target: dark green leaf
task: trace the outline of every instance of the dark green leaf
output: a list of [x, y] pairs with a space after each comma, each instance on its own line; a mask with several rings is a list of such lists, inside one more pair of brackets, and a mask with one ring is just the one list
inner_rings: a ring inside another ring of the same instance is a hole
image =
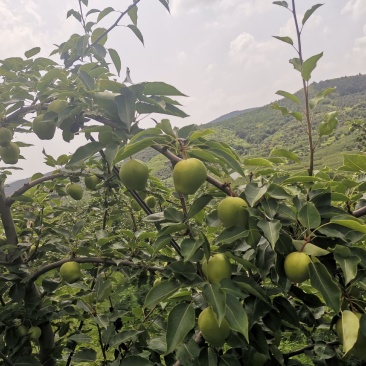
[[123, 366], [153, 366], [156, 364], [150, 361], [146, 358], [139, 356], [133, 355], [131, 356], [127, 356], [123, 361]]
[[153, 308], [158, 304], [166, 299], [174, 293], [180, 288], [179, 284], [173, 281], [169, 281], [167, 280], [161, 282], [152, 288], [148, 293], [145, 300], [143, 308]]
[[94, 141], [78, 148], [72, 156], [70, 160], [66, 165], [66, 167], [69, 167], [77, 165], [81, 163], [87, 159], [95, 154], [103, 148], [103, 145], [98, 142]]
[[[287, 43], [291, 45], [293, 45], [293, 41], [290, 37], [286, 36], [273, 36], [273, 38], [275, 38], [283, 42]], [[278, 91], [277, 94], [279, 94]]]
[[229, 294], [228, 293], [226, 301], [226, 317], [232, 329], [239, 332], [244, 335], [245, 339], [249, 342], [248, 327], [248, 318], [243, 306], [237, 298]]
[[120, 57], [118, 53], [115, 49], [109, 48], [108, 51], [114, 65], [116, 69], [118, 76], [120, 76], [121, 66], [121, 61]]
[[111, 7], [108, 7], [104, 9], [98, 14], [97, 22], [98, 22], [103, 19], [103, 18], [115, 10]]
[[137, 6], [133, 6], [132, 8], [131, 6], [128, 12], [128, 14], [132, 22], [136, 27], [137, 25], [138, 14], [138, 10]]
[[[279, 90], [275, 93], [282, 96], [296, 103], [297, 104], [299, 104], [299, 98], [295, 95], [285, 91]], [[291, 44], [293, 44], [292, 41], [291, 39]], [[286, 38], [290, 38], [288, 37], [283, 37]], [[276, 37], [274, 38], [278, 38], [280, 37]]]
[[207, 302], [208, 304], [212, 306], [217, 316], [220, 325], [225, 316], [226, 308], [226, 294], [221, 288], [219, 284], [213, 284], [207, 284], [203, 287], [202, 292], [204, 298]]
[[142, 84], [144, 87], [144, 94], [147, 95], [154, 95], [173, 96], [186, 96], [174, 87], [170, 85], [163, 82], [146, 82]]
[[280, 231], [282, 226], [279, 220], [273, 220], [269, 221], [262, 219], [264, 220], [259, 220], [258, 225], [259, 228], [263, 231], [264, 235], [270, 243], [272, 247], [273, 249], [279, 237]]
[[304, 80], [308, 81], [310, 80], [312, 71], [316, 68], [318, 60], [323, 56], [323, 52], [322, 52], [319, 54], [315, 55], [304, 61], [303, 66], [302, 64], [302, 69], [301, 73]]
[[189, 219], [196, 215], [199, 212], [214, 198], [210, 195], [205, 194], [205, 195], [200, 196], [192, 205], [189, 210], [187, 215], [187, 219]]
[[194, 309], [192, 304], [183, 303], [179, 303], [172, 309], [168, 316], [168, 320], [166, 336], [167, 348], [167, 354], [172, 352], [181, 344], [188, 333], [195, 325], [195, 314]]
[[139, 29], [134, 25], [132, 24], [128, 25], [127, 27], [131, 29], [136, 36], [141, 42], [143, 45], [144, 43], [144, 41], [143, 36]]
[[341, 291], [337, 284], [333, 279], [327, 269], [323, 264], [315, 262], [317, 263], [310, 263], [309, 266], [310, 277], [311, 285], [320, 292], [324, 299], [327, 305], [331, 308], [337, 313], [340, 311], [341, 303]]
[[315, 228], [319, 226], [321, 222], [321, 218], [319, 212], [315, 206], [313, 202], [307, 202], [307, 203], [303, 205], [300, 209], [298, 213], [298, 219], [302, 225], [306, 228], [311, 229]]
[[25, 52], [24, 54], [26, 58], [29, 58], [37, 54], [41, 51], [41, 48], [39, 47], [35, 47]]
[[325, 4], [316, 4], [311, 7], [311, 8], [306, 11], [302, 20], [302, 24], [303, 26], [310, 17], [316, 10], [317, 9], [323, 5]]

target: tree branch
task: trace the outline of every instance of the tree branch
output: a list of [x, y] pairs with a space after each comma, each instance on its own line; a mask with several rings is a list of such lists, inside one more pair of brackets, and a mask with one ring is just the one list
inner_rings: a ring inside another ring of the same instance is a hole
[[[137, 6], [137, 4], [142, 0], [134, 0], [132, 4], [124, 11], [123, 11], [114, 23], [105, 31], [92, 43], [86, 47], [84, 54], [86, 55], [89, 50], [97, 44], [104, 37], [112, 30], [119, 25], [119, 23], [124, 16], [133, 8]], [[80, 59], [80, 57], [77, 57], [69, 61], [65, 66], [67, 67], [71, 67], [76, 61]]]
[[[308, 350], [310, 350], [314, 348], [315, 344], [316, 343], [309, 345], [297, 350], [295, 350], [286, 354], [283, 355], [284, 358], [287, 359], [303, 353]], [[340, 342], [338, 341], [332, 341], [325, 344], [328, 346], [336, 346], [340, 344]]]
[[50, 271], [51, 270], [58, 268], [63, 264], [67, 262], [73, 261], [79, 263], [87, 263], [106, 264], [114, 266], [127, 266], [135, 268], [145, 268], [151, 271], [164, 271], [166, 268], [162, 268], [153, 266], [148, 266], [141, 264], [137, 264], [127, 260], [118, 260], [116, 264], [115, 260], [99, 257], [74, 257], [76, 258], [71, 258], [60, 260], [56, 262], [47, 265], [41, 268], [34, 273], [30, 276], [24, 280], [28, 282], [33, 282], [37, 280], [41, 275]]
[[23, 194], [28, 190], [37, 185], [46, 181], [52, 180], [57, 178], [70, 176], [69, 175], [69, 174], [65, 172], [61, 172], [63, 173], [59, 173], [48, 176], [45, 176], [25, 184], [20, 188], [17, 190], [9, 197], [7, 199], [8, 204], [13, 204], [15, 200], [11, 198], [14, 198]]
[[14, 366], [14, 364], [7, 358], [5, 354], [0, 351], [0, 357], [2, 358], [6, 365], [10, 366]]
[[352, 215], [358, 218], [358, 217], [362, 217], [362, 216], [366, 215], [366, 206], [365, 206], [363, 207], [362, 207], [356, 210], [351, 213]]
[[2, 125], [5, 126], [17, 119], [20, 115], [25, 114], [30, 112], [34, 112], [41, 109], [41, 108], [43, 104], [41, 103], [37, 103], [39, 104], [33, 104], [28, 106], [22, 107], [6, 117]]

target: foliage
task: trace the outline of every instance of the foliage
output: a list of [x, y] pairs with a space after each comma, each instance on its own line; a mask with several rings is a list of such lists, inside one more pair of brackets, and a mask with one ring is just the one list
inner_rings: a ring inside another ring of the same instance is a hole
[[[80, 9], [67, 12], [79, 21], [84, 31], [82, 35], [74, 34], [54, 51], [64, 61], [62, 66], [50, 59], [37, 57], [38, 48], [29, 49], [24, 58], [12, 58], [0, 61], [1, 83], [0, 109], [2, 126], [11, 129], [23, 154], [25, 145], [17, 137], [32, 132], [32, 122], [36, 114], [44, 114], [42, 123], [52, 123], [62, 130], [65, 141], [70, 141], [76, 133], [85, 134], [89, 141], [70, 155], [55, 157], [44, 153], [47, 164], [55, 169], [52, 175], [38, 175], [10, 195], [4, 194], [4, 184], [13, 167], [2, 162], [0, 192], [1, 237], [0, 244], [0, 356], [6, 365], [68, 365], [82, 363], [93, 365], [297, 365], [311, 361], [318, 365], [342, 365], [345, 358], [363, 355], [352, 355], [358, 331], [366, 335], [364, 288], [366, 263], [365, 238], [366, 233], [365, 214], [366, 158], [364, 154], [345, 153], [341, 168], [314, 170], [314, 144], [309, 140], [309, 168], [292, 174], [287, 168], [288, 163], [302, 161], [296, 153], [275, 145], [270, 157], [241, 157], [228, 143], [211, 138], [214, 130], [191, 125], [175, 129], [165, 117], [152, 128], [140, 129], [138, 122], [150, 113], [185, 117], [175, 97], [185, 96], [174, 87], [162, 82], [131, 83], [128, 74], [123, 82], [118, 81], [122, 63], [116, 50], [106, 48], [109, 33], [128, 17], [127, 27], [143, 43], [143, 37], [137, 26], [139, 0], [135, 0], [125, 11], [88, 9], [88, 0], [79, 0]], [[131, 190], [120, 184], [119, 169], [127, 160], [151, 148], [165, 158], [170, 171], [183, 158], [196, 158], [206, 165], [208, 175], [195, 194], [182, 195], [150, 172], [144, 191]], [[299, 122], [296, 136], [304, 125], [308, 134], [321, 138], [332, 135], [337, 121], [336, 107], [323, 112], [315, 107], [333, 91], [326, 87], [312, 96], [308, 82], [321, 54], [303, 60], [297, 43], [299, 58], [290, 60], [303, 81], [304, 98], [284, 91], [277, 92], [301, 109], [275, 103], [274, 108]], [[244, 199], [245, 221], [236, 226], [223, 227], [218, 215], [218, 205], [227, 195]], [[287, 279], [284, 268], [285, 257], [297, 251], [306, 253], [311, 259], [308, 269], [309, 280], [296, 284]], [[100, 180], [96, 187], [76, 202], [67, 195], [66, 188], [69, 183], [80, 184], [92, 173]], [[231, 328], [227, 337], [202, 337], [197, 319], [208, 306], [215, 313], [206, 329]], [[58, 270], [66, 262], [79, 262], [83, 278], [73, 283], [63, 281]], [[361, 312], [360, 323], [342, 320], [343, 331], [353, 337], [339, 340], [333, 328], [341, 316], [352, 312]], [[291, 8], [286, 1], [275, 1], [278, 5], [292, 12], [300, 34], [307, 20], [320, 5], [315, 5], [304, 14], [300, 32], [294, 0]], [[210, 274], [214, 262], [225, 263], [225, 272], [219, 283], [205, 278], [205, 266]], [[117, 18], [108, 29], [99, 27], [98, 21], [114, 14]], [[46, 108], [55, 100], [67, 102], [66, 108], [56, 112]], [[28, 329], [37, 326], [42, 330], [39, 340], [31, 339]], [[152, 210], [144, 201], [151, 196], [156, 198], [157, 205]], [[288, 339], [296, 338], [299, 349], [288, 349]], [[108, 134], [110, 139], [97, 141], [95, 137], [99, 132]], [[290, 37], [277, 37], [280, 41], [294, 45]], [[319, 125], [309, 110], [319, 111]], [[168, 0], [158, 0], [168, 10]], [[225, 261], [208, 260], [225, 256]], [[136, 202], [142, 209], [135, 211]]]

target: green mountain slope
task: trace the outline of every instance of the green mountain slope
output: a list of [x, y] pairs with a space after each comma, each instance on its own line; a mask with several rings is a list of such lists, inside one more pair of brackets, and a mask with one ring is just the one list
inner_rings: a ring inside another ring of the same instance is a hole
[[[268, 156], [273, 148], [284, 148], [296, 153], [306, 161], [308, 150], [307, 136], [300, 123], [290, 116], [284, 116], [277, 110], [272, 109], [270, 104], [262, 107], [250, 110], [246, 110], [241, 114], [220, 121], [216, 120], [201, 126], [205, 128], [209, 127], [217, 130], [216, 137], [228, 143], [243, 156]], [[357, 141], [358, 132], [351, 132], [347, 122], [356, 119], [366, 119], [366, 75], [356, 75], [358, 76], [343, 77], [312, 84], [310, 88], [312, 96], [325, 88], [336, 87], [336, 91], [319, 104], [314, 115], [314, 129], [315, 131], [324, 113], [338, 111], [339, 124], [334, 133], [317, 141], [317, 133], [315, 140], [318, 144], [316, 152], [316, 165], [339, 165], [341, 161], [341, 152], [358, 151], [364, 147], [362, 141]], [[292, 110], [296, 110], [295, 105], [288, 100], [282, 99], [277, 103]], [[301, 99], [301, 91], [295, 94]]]

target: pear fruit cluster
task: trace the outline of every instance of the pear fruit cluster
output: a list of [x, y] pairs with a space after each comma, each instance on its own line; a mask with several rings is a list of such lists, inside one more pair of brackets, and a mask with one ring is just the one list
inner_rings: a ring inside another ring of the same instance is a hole
[[140, 191], [145, 189], [147, 182], [149, 174], [148, 168], [146, 164], [139, 160], [131, 159], [126, 162], [119, 170], [119, 176], [121, 181], [125, 186], [127, 188], [131, 190], [135, 190]]
[[83, 189], [79, 184], [75, 183], [68, 183], [66, 187], [66, 191], [69, 196], [75, 200], [81, 200], [83, 196]]
[[5, 164], [16, 164], [18, 161], [20, 153], [20, 149], [16, 143], [12, 141], [13, 135], [12, 131], [9, 129], [5, 127], [0, 127], [0, 156], [2, 160]]
[[204, 274], [210, 283], [220, 283], [221, 280], [225, 278], [230, 278], [232, 273], [231, 264], [228, 258], [222, 253], [218, 253], [210, 257], [207, 261], [205, 260], [203, 261], [202, 268]]
[[60, 268], [59, 272], [62, 279], [66, 282], [70, 284], [74, 283], [78, 281], [82, 278], [82, 274], [79, 263], [78, 263], [74, 261], [71, 261], [64, 263]]
[[182, 160], [177, 163], [174, 167], [173, 172], [173, 179], [175, 190], [179, 193], [188, 195], [191, 194], [195, 194], [205, 181], [207, 176], [207, 169], [203, 163], [199, 160], [195, 158], [189, 158], [191, 159]]
[[245, 200], [239, 197], [225, 197], [218, 205], [218, 216], [220, 220], [224, 227], [228, 227], [235, 226], [246, 227], [248, 222], [249, 214], [247, 210], [247, 204]]
[[285, 258], [284, 265], [285, 274], [290, 281], [296, 283], [300, 283], [306, 281], [309, 277], [309, 272], [308, 267], [311, 262], [310, 257], [306, 253], [302, 252], [292, 252]]
[[224, 344], [227, 337], [229, 336], [230, 330], [229, 324], [225, 318], [222, 320], [221, 324], [219, 324], [216, 313], [214, 311], [211, 307], [206, 307], [200, 314], [198, 318], [198, 326], [202, 334], [206, 341], [215, 347], [222, 347]]

